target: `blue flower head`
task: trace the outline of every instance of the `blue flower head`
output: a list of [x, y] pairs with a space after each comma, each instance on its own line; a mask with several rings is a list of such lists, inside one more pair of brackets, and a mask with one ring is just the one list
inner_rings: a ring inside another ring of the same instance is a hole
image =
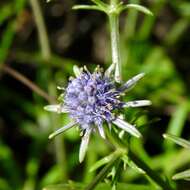
[[68, 125], [67, 125], [59, 129], [50, 135], [49, 138], [51, 138], [59, 134], [76, 125], [78, 125], [83, 132], [79, 155], [79, 161], [82, 162], [85, 156], [90, 136], [93, 131], [98, 131], [101, 137], [105, 138], [103, 123], [106, 122], [110, 126], [114, 124], [123, 130], [127, 132], [136, 137], [140, 137], [141, 135], [139, 131], [132, 125], [125, 121], [120, 117], [116, 113], [121, 109], [127, 107], [133, 107], [146, 106], [151, 104], [151, 102], [147, 100], [142, 100], [127, 102], [123, 102], [120, 97], [123, 96], [127, 90], [133, 87], [137, 82], [140, 79], [145, 75], [142, 73], [135, 76], [122, 85], [118, 87], [118, 86], [112, 76], [112, 66], [104, 73], [101, 68], [97, 67], [93, 73], [91, 73], [85, 68], [80, 69], [75, 66], [74, 71], [76, 75], [76, 78], [71, 78], [66, 89], [64, 89], [64, 93], [61, 95], [64, 97], [62, 102], [57, 105], [50, 105], [45, 107], [46, 110], [61, 113], [67, 112], [72, 120]]

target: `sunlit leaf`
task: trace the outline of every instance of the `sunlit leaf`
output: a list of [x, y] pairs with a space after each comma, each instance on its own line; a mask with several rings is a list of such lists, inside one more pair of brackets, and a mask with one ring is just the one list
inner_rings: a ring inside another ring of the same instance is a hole
[[76, 5], [72, 7], [73, 10], [77, 10], [81, 9], [86, 10], [96, 10], [101, 11], [102, 9], [95, 5]]
[[176, 174], [172, 177], [172, 179], [176, 180], [185, 179], [183, 180], [188, 180], [189, 182], [190, 178], [190, 169], [187, 170]]
[[145, 14], [153, 16], [153, 13], [147, 8], [141, 5], [135, 4], [128, 4], [124, 6], [123, 9], [123, 10], [128, 9], [135, 9], [139, 11], [144, 13]]
[[[188, 102], [184, 101], [185, 102], [180, 103], [177, 105], [175, 110], [172, 114], [171, 120], [170, 120], [167, 131], [165, 132], [168, 134], [173, 134], [175, 136], [180, 136], [183, 130], [184, 125], [187, 117], [188, 116], [189, 108]], [[164, 144], [167, 150], [167, 148], [172, 148], [174, 143], [172, 142], [174, 141], [165, 141], [164, 143], [166, 144]]]
[[183, 147], [186, 148], [190, 149], [190, 142], [182, 138], [180, 138], [176, 136], [169, 134], [164, 134], [163, 137], [170, 140]]

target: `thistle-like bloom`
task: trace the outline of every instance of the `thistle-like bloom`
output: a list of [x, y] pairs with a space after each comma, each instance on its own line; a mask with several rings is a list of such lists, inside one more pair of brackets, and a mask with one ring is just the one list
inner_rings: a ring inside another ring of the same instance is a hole
[[128, 107], [135, 107], [146, 106], [151, 104], [151, 102], [147, 100], [140, 100], [136, 101], [124, 102], [121, 100], [121, 96], [125, 95], [125, 92], [133, 87], [144, 75], [143, 73], [137, 75], [132, 78], [122, 85], [118, 87], [118, 84], [116, 84], [112, 76], [112, 72], [113, 68], [112, 66], [104, 73], [101, 68], [97, 67], [94, 72], [95, 73], [90, 73], [85, 67], [80, 69], [75, 66], [74, 70], [76, 78], [71, 78], [68, 85], [64, 92], [61, 96], [63, 98], [61, 103], [57, 105], [50, 105], [45, 107], [46, 110], [55, 112], [60, 113], [68, 113], [72, 121], [67, 125], [59, 129], [50, 135], [49, 138], [52, 138], [57, 135], [77, 125], [79, 126], [83, 133], [79, 154], [79, 161], [82, 162], [85, 156], [90, 136], [93, 131], [98, 131], [101, 137], [105, 138], [103, 123], [107, 123], [110, 128], [112, 123], [113, 124], [125, 131], [136, 137], [140, 137], [141, 135], [139, 131], [132, 125], [122, 119], [117, 113], [122, 109]]

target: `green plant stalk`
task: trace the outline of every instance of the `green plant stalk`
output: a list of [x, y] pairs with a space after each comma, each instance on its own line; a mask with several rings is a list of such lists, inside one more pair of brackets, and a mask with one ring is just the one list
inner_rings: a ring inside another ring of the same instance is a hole
[[94, 189], [99, 182], [104, 179], [110, 170], [114, 165], [119, 158], [121, 157], [124, 152], [124, 150], [122, 149], [117, 149], [114, 154], [115, 154], [111, 160], [98, 174], [94, 179], [85, 189], [86, 190], [90, 190]]
[[[116, 64], [115, 65], [115, 79], [117, 82], [121, 82], [121, 66], [120, 49], [119, 44], [120, 46], [119, 39], [119, 14], [116, 12], [112, 11], [109, 14], [108, 13], [110, 26], [111, 40], [112, 60], [112, 63]], [[136, 155], [131, 151], [129, 150], [128, 156], [137, 164], [137, 166], [144, 170], [148, 176], [152, 179], [160, 186], [165, 190], [172, 190], [172, 189], [168, 183], [164, 180], [154, 171], [142, 160]], [[119, 146], [122, 150], [124, 146], [121, 140], [116, 137], [116, 135], [110, 134], [109, 135], [110, 131], [108, 130], [106, 130], [107, 135], [116, 148], [117, 149], [119, 149]], [[118, 5], [118, 0], [111, 0], [110, 3], [111, 9], [112, 7], [114, 11], [114, 7], [116, 8], [117, 3]], [[106, 167], [110, 166], [110, 162]], [[97, 184], [98, 183], [94, 180], [95, 182], [93, 183]], [[87, 190], [89, 190], [88, 187]]]
[[95, 163], [97, 159], [97, 155], [93, 148], [89, 148], [88, 152], [87, 153], [87, 157], [85, 166], [85, 170], [84, 174], [85, 172], [84, 178], [84, 182], [88, 182], [87, 183], [94, 179], [95, 173], [94, 171], [89, 172], [91, 166]]
[[167, 181], [162, 178], [153, 170], [142, 160], [134, 153], [130, 150], [128, 153], [128, 155], [133, 162], [140, 168], [146, 172], [146, 176], [147, 175], [157, 184], [165, 190], [173, 190], [173, 189]]
[[[62, 181], [67, 181], [68, 178], [67, 173], [66, 157], [64, 156], [66, 155], [65, 152], [64, 140], [63, 137], [60, 136], [60, 137], [55, 138], [54, 143], [55, 143], [55, 147], [56, 157], [57, 163], [59, 166], [60, 168], [61, 166], [61, 173]], [[55, 120], [58, 118], [53, 118], [53, 120]], [[57, 130], [57, 128], [54, 129]], [[55, 115], [54, 117], [56, 117]]]
[[[173, 190], [173, 189], [168, 182], [163, 179], [153, 170], [140, 158], [129, 149], [129, 151], [127, 148], [126, 153], [128, 150], [128, 157], [140, 168], [145, 171], [147, 176], [148, 176], [161, 187], [165, 190]], [[122, 141], [120, 140], [116, 134], [112, 134], [111, 135], [110, 130], [106, 129], [106, 134], [111, 143], [115, 146], [116, 149], [124, 149], [124, 147], [126, 147]]]
[[[112, 63], [115, 64], [115, 78], [116, 82], [121, 82], [122, 79], [121, 74], [121, 62], [119, 42], [119, 17], [118, 13], [113, 12], [108, 15], [109, 19], [111, 40]], [[114, 4], [111, 6], [115, 6], [115, 1], [113, 1]]]
[[[39, 36], [39, 38], [41, 49], [42, 56], [44, 60], [48, 63], [52, 57], [51, 49], [49, 43], [48, 35], [43, 17], [41, 7], [40, 9], [39, 1], [37, 0], [30, 0], [30, 2], [34, 16]], [[56, 162], [60, 167], [62, 171], [62, 180], [65, 181], [67, 180], [67, 172], [66, 165], [67, 167], [65, 156], [65, 149], [64, 142], [62, 137], [58, 137], [54, 140], [55, 146]], [[58, 119], [56, 116], [52, 116], [52, 120], [53, 130], [57, 129], [58, 123]], [[49, 92], [49, 93], [53, 95], [54, 93], [54, 91], [50, 89]]]
[[9, 48], [10, 48], [14, 38], [15, 34], [15, 19], [14, 21], [10, 21], [7, 26], [7, 27], [3, 33], [2, 37], [3, 35], [3, 37], [0, 43], [0, 64], [4, 64], [3, 63], [6, 59], [9, 53]]
[[[66, 154], [64, 140], [63, 136], [60, 135], [55, 138], [54, 139], [55, 156], [57, 164], [61, 169], [61, 173], [62, 181], [67, 181], [68, 177], [67, 175], [67, 171]], [[51, 114], [51, 119], [52, 123], [51, 124], [54, 132], [57, 128], [59, 125], [60, 124], [58, 116], [53, 114], [52, 116]], [[55, 95], [55, 91], [54, 84], [50, 83], [49, 87], [49, 91], [50, 95], [54, 96]]]
[[30, 2], [34, 16], [34, 17], [37, 27], [39, 38], [41, 49], [44, 60], [48, 61], [50, 59], [51, 55], [51, 50], [50, 48], [48, 36], [45, 24], [42, 13], [38, 0], [30, 0]]

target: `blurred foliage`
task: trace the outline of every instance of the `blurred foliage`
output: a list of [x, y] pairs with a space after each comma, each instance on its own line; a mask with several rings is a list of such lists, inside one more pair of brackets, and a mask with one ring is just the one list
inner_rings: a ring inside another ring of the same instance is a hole
[[[185, 148], [190, 149], [190, 142], [182, 138], [180, 138], [174, 135], [168, 134], [164, 134], [163, 137], [170, 140], [175, 143]], [[189, 169], [187, 170], [186, 170], [182, 172], [176, 174], [172, 177], [174, 180], [178, 180], [183, 179], [189, 181], [190, 177], [190, 169]]]
[[[46, 112], [42, 109], [48, 102], [14, 78], [3, 69], [6, 65], [17, 70], [46, 92], [50, 97], [57, 97], [60, 92], [56, 90], [56, 86], [65, 86], [70, 75], [73, 75], [72, 68], [75, 63], [80, 66], [86, 64], [91, 70], [97, 64], [106, 68], [110, 63], [111, 58], [110, 54], [109, 35], [106, 18], [101, 13], [91, 12], [75, 12], [71, 10], [72, 5], [82, 2], [70, 0], [56, 0], [48, 3], [40, 1], [43, 15], [47, 28], [51, 50], [51, 56], [49, 60], [45, 60], [39, 45], [39, 40], [36, 25], [31, 7], [30, 1], [22, 0], [0, 0], [0, 91], [1, 95], [0, 108], [0, 190], [37, 190], [47, 186], [46, 190], [52, 190], [65, 189], [61, 187], [47, 187], [51, 184], [66, 183], [69, 179], [86, 183], [94, 178], [96, 171], [89, 172], [91, 166], [100, 158], [109, 154], [111, 149], [108, 143], [95, 134], [91, 140], [85, 162], [79, 166], [78, 153], [80, 139], [79, 132], [73, 129], [52, 141], [48, 141], [48, 136], [54, 129], [66, 124], [68, 120], [67, 116], [58, 116]], [[147, 163], [161, 174], [165, 173], [170, 179], [176, 173], [189, 168], [190, 158], [189, 150], [181, 149], [171, 141], [165, 141], [161, 135], [166, 132], [180, 137], [189, 138], [190, 108], [189, 88], [190, 84], [190, 68], [189, 64], [190, 54], [189, 44], [190, 40], [190, 2], [186, 0], [152, 0], [148, 1], [130, 0], [126, 2], [146, 5], [155, 14], [152, 18], [130, 9], [127, 14], [121, 17], [121, 36], [122, 70], [125, 80], [140, 72], [145, 72], [146, 76], [128, 95], [127, 100], [147, 98], [154, 102], [150, 108], [142, 109], [126, 109], [126, 118], [130, 121], [135, 122], [143, 134], [143, 139], [131, 139], [131, 148]], [[137, 170], [133, 170], [127, 167], [121, 174], [120, 181], [124, 183], [118, 185], [118, 189], [133, 189], [137, 190], [154, 189], [155, 185]], [[179, 190], [190, 189], [190, 182], [176, 181]], [[104, 183], [102, 187], [96, 189], [110, 189]], [[133, 183], [139, 185], [129, 185]]]

